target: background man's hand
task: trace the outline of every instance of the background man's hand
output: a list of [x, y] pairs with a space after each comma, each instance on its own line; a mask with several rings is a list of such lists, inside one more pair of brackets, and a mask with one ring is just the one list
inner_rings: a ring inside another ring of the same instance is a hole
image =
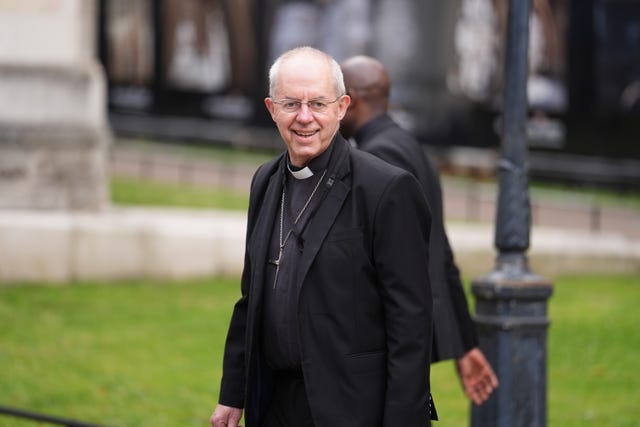
[[218, 404], [214, 412], [211, 416], [210, 421], [212, 427], [242, 427], [238, 425], [238, 423], [242, 416], [242, 409], [230, 407], [224, 405]]
[[459, 359], [456, 360], [456, 367], [465, 393], [475, 404], [479, 405], [486, 401], [494, 389], [498, 387], [498, 380], [493, 370], [480, 349], [476, 347], [472, 349]]

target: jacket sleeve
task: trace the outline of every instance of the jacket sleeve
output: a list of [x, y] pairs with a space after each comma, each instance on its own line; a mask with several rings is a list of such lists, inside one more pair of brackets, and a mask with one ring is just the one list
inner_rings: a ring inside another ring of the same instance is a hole
[[381, 293], [384, 307], [387, 348], [387, 383], [383, 426], [409, 425], [414, 426], [429, 426], [429, 364], [432, 339], [432, 298], [428, 270], [428, 251], [431, 221], [431, 214], [416, 178], [404, 172], [394, 177], [383, 193], [377, 210], [374, 226], [374, 258], [379, 277]]
[[220, 389], [219, 404], [243, 409], [246, 395], [246, 338], [248, 306], [250, 283], [252, 272], [248, 244], [253, 228], [255, 212], [259, 204], [257, 198], [260, 191], [256, 189], [256, 183], [264, 181], [260, 177], [265, 174], [266, 167], [262, 166], [253, 177], [251, 185], [250, 198], [247, 220], [247, 228], [245, 240], [245, 249], [244, 266], [241, 278], [241, 297], [235, 304], [230, 323], [225, 344], [223, 363], [223, 372]]
[[242, 277], [242, 295], [234, 307], [225, 345], [223, 364], [223, 373], [220, 390], [219, 403], [228, 406], [239, 408], [244, 408], [246, 375], [245, 374], [245, 345], [248, 297], [245, 290], [247, 285], [245, 285], [247, 279], [250, 275], [249, 263], [247, 261], [248, 255], [245, 255], [245, 265]]
[[471, 317], [459, 270], [455, 262], [453, 252], [450, 246], [448, 238], [445, 232], [444, 238], [445, 248], [445, 269], [446, 279], [459, 326], [459, 333], [465, 353], [473, 348], [478, 346], [478, 340], [475, 325]]

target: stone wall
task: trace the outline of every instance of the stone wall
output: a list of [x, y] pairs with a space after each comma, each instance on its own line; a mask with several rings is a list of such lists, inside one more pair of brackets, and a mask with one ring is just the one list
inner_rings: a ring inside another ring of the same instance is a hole
[[96, 16], [95, 2], [91, 0], [0, 0], [0, 57], [0, 208], [83, 210], [102, 210], [108, 203], [106, 163], [110, 137], [106, 117], [105, 77], [93, 51]]

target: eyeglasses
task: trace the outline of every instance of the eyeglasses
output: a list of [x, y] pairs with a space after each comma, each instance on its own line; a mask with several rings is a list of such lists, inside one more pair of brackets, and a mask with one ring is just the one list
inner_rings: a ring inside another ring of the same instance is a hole
[[299, 111], [302, 105], [305, 104], [312, 112], [319, 113], [323, 113], [327, 111], [329, 105], [338, 101], [341, 97], [340, 96], [332, 101], [327, 101], [320, 99], [312, 100], [305, 102], [299, 100], [291, 99], [286, 99], [278, 101], [273, 100], [273, 103], [281, 106], [282, 110], [288, 113], [293, 113]]

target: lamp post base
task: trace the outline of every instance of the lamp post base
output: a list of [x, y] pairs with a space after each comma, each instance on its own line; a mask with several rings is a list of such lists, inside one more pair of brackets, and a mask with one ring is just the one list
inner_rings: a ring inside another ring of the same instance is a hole
[[500, 384], [488, 401], [479, 406], [473, 405], [471, 413], [471, 427], [546, 427], [546, 334], [549, 321], [547, 314], [547, 301], [552, 293], [552, 283], [528, 270], [525, 254], [509, 253], [499, 255], [495, 270], [483, 277], [474, 279], [471, 286], [476, 302], [476, 313], [474, 317], [478, 331], [480, 346], [497, 374]]

